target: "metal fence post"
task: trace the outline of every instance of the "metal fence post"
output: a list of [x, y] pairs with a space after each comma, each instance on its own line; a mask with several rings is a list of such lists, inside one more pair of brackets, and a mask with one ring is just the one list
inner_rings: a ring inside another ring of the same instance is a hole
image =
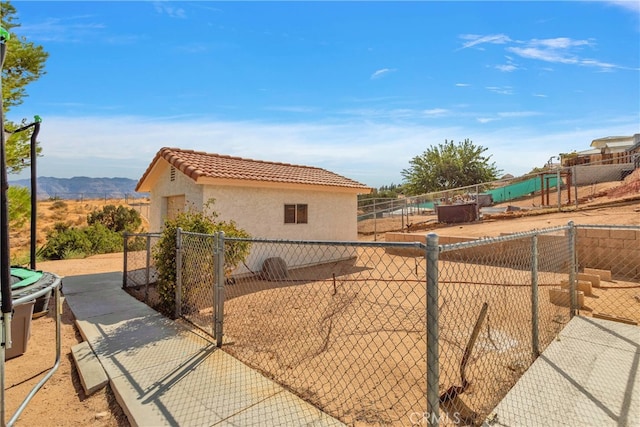
[[181, 316], [182, 283], [182, 230], [179, 226], [176, 231], [176, 275], [175, 298], [175, 317], [178, 318]]
[[572, 177], [572, 178], [574, 189], [575, 208], [577, 211], [579, 207], [578, 196], [578, 181], [577, 170], [577, 166], [573, 166]]
[[374, 199], [373, 203], [374, 227], [374, 241], [377, 241], [377, 217], [376, 204], [376, 200]]
[[214, 335], [216, 339], [216, 346], [221, 348], [223, 335], [224, 295], [225, 276], [224, 265], [225, 251], [224, 232], [218, 232], [216, 236], [214, 254], [214, 261], [215, 265], [214, 270], [214, 276], [215, 280], [214, 285], [214, 301], [215, 305], [214, 326]]
[[562, 184], [561, 177], [561, 171], [558, 167], [556, 174], [557, 172], [556, 183], [557, 195], [558, 211], [561, 211], [562, 207], [562, 203], [561, 196], [562, 196], [561, 191]]
[[531, 301], [532, 349], [532, 354], [534, 359], [538, 357], [540, 353], [539, 350], [539, 335], [538, 290], [538, 235], [532, 236], [531, 252]]
[[146, 255], [145, 278], [145, 303], [148, 302], [149, 290], [150, 277], [151, 245], [151, 236], [147, 235], [146, 238]]
[[427, 294], [426, 302], [427, 336], [426, 346], [427, 356], [427, 412], [429, 424], [435, 423], [437, 426], [439, 422], [439, 351], [438, 340], [439, 330], [438, 319], [439, 315], [438, 310], [438, 263], [439, 253], [438, 238], [437, 234], [429, 233], [426, 238], [427, 244], [426, 250], [427, 270], [427, 282], [426, 286]]
[[122, 288], [126, 290], [127, 284], [127, 271], [128, 265], [127, 267], [128, 249], [128, 233], [125, 231], [123, 234], [123, 244], [124, 246], [123, 251], [124, 255], [123, 264], [123, 269]]
[[568, 222], [569, 229], [568, 233], [569, 255], [570, 253], [569, 267], [570, 269], [569, 274], [570, 310], [570, 317], [574, 317], [577, 312], [577, 306], [576, 279], [576, 228], [573, 221]]

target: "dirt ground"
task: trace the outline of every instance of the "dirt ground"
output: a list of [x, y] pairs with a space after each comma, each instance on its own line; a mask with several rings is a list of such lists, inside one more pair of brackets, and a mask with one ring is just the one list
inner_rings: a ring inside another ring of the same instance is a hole
[[[85, 396], [70, 353], [70, 347], [82, 340], [75, 327], [73, 315], [65, 303], [62, 327], [62, 360], [59, 369], [37, 394], [26, 408], [16, 425], [95, 426], [128, 426], [129, 423], [108, 387], [91, 396]], [[496, 219], [474, 224], [467, 224], [438, 229], [439, 233], [451, 235], [482, 236], [494, 236], [504, 232], [522, 231], [557, 225], [564, 225], [570, 220], [583, 224], [640, 224], [640, 202], [637, 198], [618, 206], [604, 206], [576, 212], [556, 213], [510, 219]], [[31, 321], [31, 336], [26, 354], [7, 361], [5, 367], [6, 400], [5, 404], [7, 421], [32, 387], [52, 364], [55, 356], [55, 323], [51, 314]], [[122, 271], [122, 254], [110, 254], [81, 259], [38, 263], [37, 268], [65, 276], [118, 271]]]
[[[20, 426], [72, 426], [125, 427], [130, 425], [125, 414], [117, 403], [114, 394], [108, 386], [90, 396], [85, 396], [71, 353], [71, 347], [83, 340], [75, 326], [75, 319], [67, 304], [63, 302], [63, 312], [61, 326], [62, 341], [60, 367], [38, 392], [22, 413], [15, 425]], [[46, 316], [31, 320], [31, 335], [25, 353], [5, 362], [5, 421], [9, 420], [31, 390], [46, 374], [55, 362], [55, 328], [54, 305], [52, 297], [49, 312]], [[38, 263], [37, 268], [64, 276], [115, 271], [122, 270], [122, 254], [108, 254], [81, 260], [70, 260]]]

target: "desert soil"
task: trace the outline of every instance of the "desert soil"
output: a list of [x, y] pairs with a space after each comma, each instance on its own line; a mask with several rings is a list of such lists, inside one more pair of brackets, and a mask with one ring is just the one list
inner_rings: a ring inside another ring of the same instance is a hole
[[[109, 387], [91, 396], [85, 396], [70, 351], [71, 347], [82, 340], [74, 324], [74, 317], [67, 305], [63, 303], [62, 334], [62, 356], [61, 365], [53, 376], [35, 396], [18, 420], [17, 425], [94, 426], [128, 426], [129, 422], [116, 401]], [[450, 235], [462, 234], [468, 236], [493, 236], [505, 232], [523, 231], [557, 225], [564, 225], [570, 220], [585, 224], [640, 224], [640, 202], [637, 198], [618, 207], [610, 206], [575, 212], [546, 214], [538, 216], [516, 218], [508, 220], [495, 220], [474, 224], [467, 224], [438, 229], [439, 233]], [[5, 404], [6, 420], [11, 416], [31, 389], [52, 365], [55, 357], [55, 324], [53, 316], [49, 314], [31, 322], [31, 336], [27, 351], [22, 355], [6, 362], [5, 368], [6, 400]], [[63, 276], [122, 271], [122, 254], [108, 254], [73, 260], [41, 262], [36, 267]], [[80, 212], [74, 222], [80, 222]], [[64, 216], [58, 212], [57, 219]]]
[[[130, 425], [109, 386], [88, 397], [84, 392], [71, 353], [71, 347], [83, 341], [75, 325], [75, 319], [68, 305], [64, 302], [61, 326], [61, 336], [62, 340], [60, 365], [57, 370], [38, 392], [22, 413], [15, 425], [20, 426], [75, 426], [124, 427]], [[31, 336], [25, 353], [5, 362], [5, 421], [8, 421], [31, 390], [46, 374], [55, 361], [55, 319], [53, 311], [54, 306], [52, 297], [49, 313], [45, 316], [31, 320]], [[109, 254], [81, 260], [70, 260], [38, 263], [37, 268], [64, 276], [122, 270], [122, 254]]]

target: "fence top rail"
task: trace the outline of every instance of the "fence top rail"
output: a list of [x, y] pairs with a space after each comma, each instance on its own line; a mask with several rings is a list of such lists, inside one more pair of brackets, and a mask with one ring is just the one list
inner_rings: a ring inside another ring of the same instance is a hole
[[425, 243], [419, 242], [376, 242], [354, 241], [332, 241], [310, 240], [294, 240], [272, 239], [250, 238], [225, 237], [225, 241], [257, 243], [286, 244], [325, 246], [345, 246], [368, 247], [388, 248], [387, 247], [403, 248], [426, 249]]
[[640, 230], [640, 225], [614, 225], [612, 224], [608, 225], [586, 224], [576, 224], [576, 228], [588, 228], [611, 229], [623, 229]]
[[129, 233], [125, 232], [124, 235], [126, 237], [161, 237], [162, 235], [162, 233]]
[[482, 238], [475, 240], [463, 242], [439, 245], [439, 252], [444, 252], [469, 248], [491, 244], [517, 240], [540, 235], [569, 230], [571, 227], [569, 224], [564, 226], [560, 226], [528, 231], [526, 232], [518, 232], [503, 236]]
[[215, 235], [215, 233], [213, 234], [206, 233], [194, 232], [185, 231], [180, 228], [179, 227], [179, 231], [181, 235], [186, 236], [205, 237], [209, 237], [213, 238]]

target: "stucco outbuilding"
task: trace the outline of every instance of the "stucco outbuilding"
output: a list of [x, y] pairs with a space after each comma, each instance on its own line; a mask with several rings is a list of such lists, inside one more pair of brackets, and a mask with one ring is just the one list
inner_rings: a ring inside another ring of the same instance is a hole
[[160, 149], [137, 184], [136, 191], [150, 193], [150, 232], [161, 231], [165, 219], [187, 209], [202, 210], [209, 200], [215, 200], [213, 208], [221, 221], [233, 221], [253, 237], [304, 240], [357, 240], [357, 195], [371, 192], [370, 187], [322, 168], [248, 159], [185, 149], [164, 147]]

